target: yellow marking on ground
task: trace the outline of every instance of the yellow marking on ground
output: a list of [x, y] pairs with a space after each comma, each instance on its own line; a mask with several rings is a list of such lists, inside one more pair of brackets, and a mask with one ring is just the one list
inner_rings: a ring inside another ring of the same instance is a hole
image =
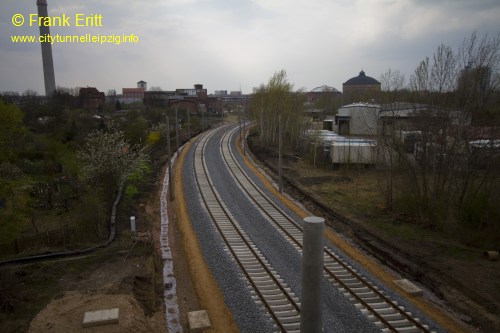
[[[400, 279], [400, 277], [382, 269], [380, 265], [371, 258], [366, 255], [355, 248], [345, 240], [328, 228], [325, 228], [325, 237], [333, 244], [368, 271], [379, 280], [396, 293], [406, 299], [444, 329], [450, 332], [465, 333], [470, 332], [465, 325], [453, 318], [437, 306], [426, 299], [418, 296], [410, 296], [395, 286], [394, 280]], [[239, 153], [243, 156], [243, 160], [245, 164], [256, 177], [261, 181], [265, 188], [275, 196], [289, 208], [294, 213], [302, 219], [310, 214], [300, 207], [294, 202], [281, 194], [243, 153], [241, 148], [240, 137], [238, 137], [236, 146]], [[242, 134], [243, 138], [246, 135]]]
[[195, 290], [197, 296], [201, 307], [207, 311], [213, 328], [203, 331], [206, 332], [239, 332], [230, 312], [225, 303], [217, 283], [214, 278], [204, 259], [195, 233], [192, 228], [186, 206], [183, 188], [182, 177], [182, 167], [185, 155], [194, 140], [192, 140], [182, 151], [178, 157], [174, 167], [174, 206], [176, 217], [176, 221], [181, 232], [189, 269]]

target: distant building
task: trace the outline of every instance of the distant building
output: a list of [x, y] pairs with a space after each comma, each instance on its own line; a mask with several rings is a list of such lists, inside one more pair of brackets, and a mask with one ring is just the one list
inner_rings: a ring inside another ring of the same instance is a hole
[[145, 92], [147, 89], [147, 83], [145, 81], [141, 80], [142, 81], [137, 82], [137, 88], [143, 88]]
[[362, 69], [358, 76], [351, 78], [344, 83], [343, 84], [343, 105], [347, 104], [359, 102], [369, 102], [376, 101], [381, 90], [381, 83], [375, 79], [366, 75]]
[[206, 99], [207, 97], [207, 89], [204, 89], [202, 84], [196, 84], [195, 83], [194, 88], [185, 89], [176, 89], [175, 92], [177, 95], [184, 96], [195, 96], [201, 99]]
[[342, 93], [334, 87], [323, 85], [313, 89], [310, 91], [305, 93], [306, 101], [306, 106], [310, 106], [322, 108], [326, 108], [328, 111], [332, 111], [339, 105], [341, 101], [341, 97]]
[[146, 106], [163, 107], [168, 107], [170, 97], [175, 96], [175, 92], [173, 91], [145, 91], [144, 94], [143, 102]]
[[363, 136], [386, 135], [390, 135], [399, 131], [412, 131], [419, 130], [415, 126], [425, 121], [433, 123], [445, 122], [453, 126], [463, 125], [470, 126], [470, 117], [458, 110], [449, 110], [434, 108], [425, 104], [402, 102], [396, 102], [387, 104], [353, 103], [339, 108], [338, 113], [335, 117], [335, 122], [337, 133], [341, 135], [359, 135]]
[[141, 81], [137, 82], [137, 88], [122, 88], [122, 95], [120, 99], [121, 104], [122, 103], [142, 103], [144, 98], [144, 93], [147, 89], [147, 84], [146, 82], [141, 80]]
[[220, 110], [224, 110], [226, 112], [230, 112], [240, 110], [244, 110], [249, 97], [248, 95], [244, 94], [240, 90], [236, 91], [230, 91], [228, 95], [227, 90], [216, 90], [214, 94], [209, 96], [209, 98], [217, 99], [219, 105], [220, 103]]
[[144, 93], [144, 105], [165, 108], [176, 108], [179, 110], [189, 110], [190, 113], [199, 113], [203, 112], [214, 113], [218, 113], [222, 112], [222, 99], [218, 96], [212, 96], [214, 95], [207, 96], [207, 89], [203, 88], [203, 84], [195, 84], [193, 88], [179, 88], [174, 91], [148, 91]]
[[338, 133], [341, 135], [377, 135], [378, 116], [380, 109], [380, 105], [364, 103], [356, 103], [352, 104], [346, 105], [338, 109], [338, 112], [335, 119], [336, 124], [338, 127]]
[[79, 93], [79, 100], [82, 107], [87, 110], [92, 112], [96, 112], [102, 110], [102, 106], [104, 105], [105, 101], [105, 96], [104, 92], [100, 92], [94, 87], [89, 87], [85, 88], [80, 88]]

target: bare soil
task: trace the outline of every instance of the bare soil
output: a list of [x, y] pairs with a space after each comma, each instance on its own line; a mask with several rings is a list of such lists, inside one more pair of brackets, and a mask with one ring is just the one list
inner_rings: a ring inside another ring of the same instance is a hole
[[[58, 283], [58, 293], [30, 323], [29, 333], [48, 332], [87, 332], [91, 333], [104, 332], [129, 332], [133, 333], [166, 332], [165, 311], [163, 296], [162, 266], [159, 255], [160, 208], [159, 199], [163, 174], [159, 174], [155, 185], [149, 187], [151, 193], [146, 193], [147, 201], [134, 204], [134, 209], [137, 220], [137, 241], [132, 241], [128, 229], [128, 211], [131, 207], [119, 207], [120, 216], [118, 227], [122, 232], [118, 237], [117, 244], [111, 245], [117, 250], [109, 249], [110, 253], [94, 264], [81, 270], [67, 269], [62, 271]], [[85, 312], [119, 307], [119, 323], [87, 328], [82, 328], [82, 320]], [[81, 260], [85, 258], [78, 257], [69, 260]], [[179, 289], [183, 290], [184, 284], [180, 283]], [[195, 296], [188, 298], [196, 302]], [[97, 256], [97, 254], [92, 254], [87, 257]], [[186, 301], [179, 302], [184, 305]]]
[[[296, 168], [297, 160], [284, 157], [284, 175], [286, 192], [299, 201], [312, 213], [326, 218], [326, 222], [336, 231], [348, 237], [353, 243], [402, 275], [425, 286], [441, 299], [434, 300], [451, 308], [462, 321], [468, 324], [473, 332], [500, 332], [500, 261], [487, 261], [483, 255], [484, 249], [466, 247], [458, 241], [437, 231], [417, 230], [417, 234], [426, 235], [412, 239], [404, 236], [408, 228], [423, 228], [411, 222], [410, 217], [387, 214], [388, 226], [378, 223], [368, 223], [371, 214], [355, 209], [348, 210], [344, 207], [340, 207], [330, 200], [332, 193], [318, 192], [318, 185], [328, 182], [353, 186], [351, 179], [339, 173], [332, 175], [332, 171], [315, 171], [312, 177], [308, 171], [301, 175], [302, 162], [301, 168]], [[275, 177], [278, 164], [276, 151], [272, 149], [263, 149], [250, 139], [250, 146], [253, 154], [262, 164], [265, 170]], [[345, 194], [337, 193], [338, 197]]]

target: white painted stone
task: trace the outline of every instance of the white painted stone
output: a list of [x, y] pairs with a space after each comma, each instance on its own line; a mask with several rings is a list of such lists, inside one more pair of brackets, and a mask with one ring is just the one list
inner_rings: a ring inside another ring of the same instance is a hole
[[93, 311], [85, 312], [82, 324], [83, 327], [87, 327], [118, 323], [119, 319], [119, 308], [111, 308], [113, 309], [108, 309]]
[[402, 279], [400, 280], [394, 280], [394, 283], [397, 285], [407, 293], [410, 295], [415, 296], [421, 295], [423, 291], [410, 281], [406, 279]]

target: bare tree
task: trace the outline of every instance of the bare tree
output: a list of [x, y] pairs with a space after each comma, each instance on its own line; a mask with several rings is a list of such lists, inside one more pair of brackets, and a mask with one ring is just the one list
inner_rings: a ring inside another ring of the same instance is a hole
[[261, 85], [254, 94], [250, 104], [250, 116], [257, 121], [261, 144], [274, 145], [278, 143], [279, 135], [279, 115], [282, 117], [284, 141], [290, 149], [297, 149], [302, 135], [303, 125], [303, 115], [302, 111], [303, 99], [302, 94], [297, 92], [292, 92], [292, 85], [287, 81], [286, 72], [282, 70], [273, 75], [270, 79], [267, 85]]
[[[491, 204], [495, 186], [498, 182], [498, 158], [499, 150], [496, 143], [491, 140], [474, 141], [479, 128], [470, 126], [478, 123], [481, 115], [494, 109], [499, 86], [499, 63], [500, 37], [490, 38], [486, 36], [479, 40], [474, 32], [470, 38], [466, 38], [456, 52], [442, 43], [431, 58], [427, 57], [419, 64], [411, 77], [409, 86], [414, 107], [407, 122], [408, 128], [418, 133], [417, 149], [415, 155], [417, 163], [401, 149], [401, 143], [394, 139], [390, 141], [394, 152], [398, 154], [399, 161], [403, 161], [409, 176], [408, 191], [421, 218], [438, 227], [457, 228], [457, 221], [480, 219], [486, 215], [478, 210], [470, 213], [472, 203], [478, 203], [483, 208]], [[388, 77], [383, 84], [390, 86]], [[490, 128], [490, 138], [495, 137]]]

